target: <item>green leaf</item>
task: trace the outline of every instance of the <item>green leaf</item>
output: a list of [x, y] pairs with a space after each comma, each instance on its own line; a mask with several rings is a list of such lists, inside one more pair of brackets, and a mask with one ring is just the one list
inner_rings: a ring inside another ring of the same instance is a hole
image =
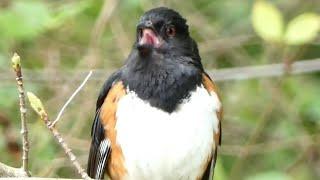
[[282, 172], [272, 171], [268, 171], [270, 172], [266, 172], [260, 173], [256, 175], [252, 176], [248, 178], [245, 179], [247, 180], [290, 180], [291, 178], [289, 176]]
[[284, 38], [286, 43], [290, 45], [300, 45], [308, 43], [312, 41], [316, 38], [318, 33], [320, 29], [320, 16], [316, 14], [312, 13], [305, 13], [298, 16], [289, 22]]
[[260, 0], [256, 2], [255, 3], [253, 7], [252, 17], [252, 21], [253, 27], [256, 33], [262, 38], [267, 41], [276, 41], [278, 42], [282, 40], [283, 32], [283, 19], [282, 15], [278, 9], [270, 3]]
[[58, 10], [52, 17], [50, 21], [46, 24], [47, 28], [51, 29], [56, 28], [60, 26], [64, 23], [68, 22], [69, 19], [74, 18], [85, 10], [92, 5], [92, 1], [80, 1], [82, 2], [78, 2], [70, 4], [66, 4], [59, 9]]
[[15, 1], [12, 6], [8, 9], [0, 12], [0, 28], [1, 36], [3, 36], [14, 39], [30, 39], [34, 37], [40, 33], [44, 28], [45, 24], [50, 20], [50, 15], [48, 7], [42, 2], [37, 2], [29, 1], [31, 2], [21, 1]]

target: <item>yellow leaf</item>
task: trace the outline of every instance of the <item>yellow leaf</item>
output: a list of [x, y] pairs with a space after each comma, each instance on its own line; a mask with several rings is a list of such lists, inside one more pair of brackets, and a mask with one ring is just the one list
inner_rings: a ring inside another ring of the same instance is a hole
[[35, 111], [41, 116], [45, 111], [42, 103], [40, 99], [35, 95], [31, 92], [27, 92], [27, 96], [29, 100], [31, 106], [34, 110]]
[[320, 29], [320, 16], [316, 14], [312, 13], [305, 13], [298, 16], [289, 22], [288, 27], [286, 31], [285, 36], [284, 38], [286, 43], [290, 45], [300, 45], [308, 43], [312, 41], [316, 38], [318, 33]]
[[253, 27], [256, 33], [265, 40], [268, 41], [278, 41], [276, 42], [282, 41], [283, 31], [283, 19], [282, 15], [278, 9], [275, 6], [268, 2], [261, 0], [254, 2], [254, 4], [252, 14], [252, 21]]

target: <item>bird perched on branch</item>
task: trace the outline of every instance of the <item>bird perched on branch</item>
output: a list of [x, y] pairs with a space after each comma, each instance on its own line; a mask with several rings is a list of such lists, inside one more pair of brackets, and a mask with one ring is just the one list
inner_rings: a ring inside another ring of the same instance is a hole
[[221, 141], [221, 127], [222, 109], [216, 86], [204, 70], [201, 61], [196, 42], [190, 36], [186, 20], [176, 11], [163, 7], [148, 10], [138, 22], [136, 40], [124, 66], [110, 76], [103, 86], [96, 104], [96, 112], [91, 133], [92, 139], [87, 170], [90, 177], [98, 179], [103, 179], [105, 173], [112, 179], [154, 180], [189, 179], [212, 179], [213, 172], [217, 156], [217, 148]]

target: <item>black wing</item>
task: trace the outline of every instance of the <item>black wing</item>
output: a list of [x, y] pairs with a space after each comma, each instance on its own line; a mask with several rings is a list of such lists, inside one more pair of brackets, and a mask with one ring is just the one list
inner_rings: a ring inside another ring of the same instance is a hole
[[99, 179], [103, 179], [107, 160], [111, 150], [110, 148], [110, 144], [109, 140], [105, 139], [104, 134], [105, 134], [103, 126], [101, 123], [100, 118], [100, 109], [109, 91], [113, 84], [120, 76], [121, 71], [116, 71], [118, 72], [113, 73], [106, 82], [105, 82], [97, 100], [96, 105], [96, 112], [94, 120], [91, 131], [91, 135], [92, 139], [90, 149], [88, 160], [87, 171], [88, 175], [92, 178]]
[[214, 170], [216, 163], [217, 156], [217, 152], [218, 146], [216, 146], [212, 157], [210, 162], [207, 167], [205, 172], [202, 178], [202, 180], [213, 180], [214, 174]]

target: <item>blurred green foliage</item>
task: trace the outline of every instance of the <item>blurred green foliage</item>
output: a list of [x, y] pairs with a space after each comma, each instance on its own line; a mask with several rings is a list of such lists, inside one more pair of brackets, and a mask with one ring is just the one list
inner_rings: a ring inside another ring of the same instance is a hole
[[[11, 135], [5, 138], [0, 138], [0, 161], [13, 166], [20, 166], [19, 154], [7, 146], [8, 137], [20, 145], [18, 97], [10, 59], [15, 51], [21, 56], [24, 70], [41, 71], [45, 73], [51, 71], [56, 72], [56, 76], [46, 81], [25, 81], [26, 91], [35, 92], [41, 99], [53, 120], [60, 108], [72, 93], [79, 83], [72, 74], [78, 71], [86, 72], [90, 68], [106, 69], [106, 73], [121, 66], [129, 52], [135, 38], [135, 25], [141, 14], [148, 9], [163, 5], [176, 9], [188, 20], [192, 36], [198, 43], [203, 63], [206, 69], [277, 63], [287, 60], [292, 61], [320, 58], [319, 22], [320, 2], [316, 0], [238, 1], [239, 0], [159, 1], [137, 0], [107, 1], [106, 11], [112, 11], [109, 19], [99, 18], [105, 0], [3, 0], [0, 3], [0, 71], [8, 72], [6, 77], [0, 77], [0, 112], [10, 124]], [[232, 179], [262, 180], [267, 179], [320, 179], [320, 73], [248, 80], [219, 82], [225, 110], [225, 117], [223, 121], [223, 142], [220, 150], [215, 175], [217, 180]], [[74, 150], [81, 162], [85, 165], [89, 146], [90, 132], [96, 98], [103, 81], [90, 81], [70, 105], [57, 125], [69, 144]], [[30, 154], [31, 172], [36, 176], [65, 177], [79, 177], [44, 125], [30, 109], [28, 115], [31, 145]], [[0, 124], [0, 133], [6, 135], [9, 131]], [[117, 3], [113, 12], [110, 3]], [[68, 71], [71, 76], [61, 77]], [[64, 81], [54, 81], [63, 77]], [[97, 25], [100, 20], [103, 26]]]
[[281, 12], [277, 8], [267, 1], [259, 0], [254, 5], [253, 9], [252, 18], [253, 26], [258, 35], [267, 41], [283, 42], [289, 45], [301, 45], [312, 42], [317, 36], [320, 29], [320, 15], [313, 13], [304, 13], [295, 18], [289, 22], [288, 26], [284, 33], [284, 25], [283, 18]]

